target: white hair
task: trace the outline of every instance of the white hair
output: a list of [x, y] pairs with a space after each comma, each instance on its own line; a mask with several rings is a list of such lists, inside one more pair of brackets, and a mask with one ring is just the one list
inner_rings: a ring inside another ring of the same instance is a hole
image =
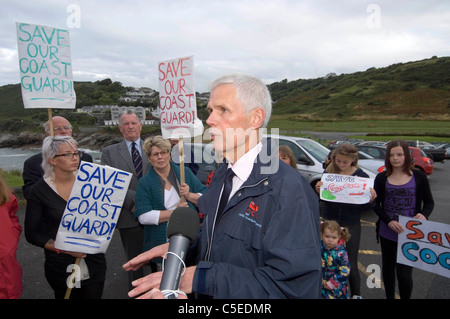
[[272, 108], [272, 101], [270, 93], [266, 85], [258, 78], [244, 74], [229, 74], [231, 75], [226, 75], [219, 78], [214, 81], [211, 86], [211, 91], [221, 85], [230, 84], [234, 86], [236, 90], [236, 97], [241, 102], [244, 107], [246, 112], [248, 113], [254, 109], [259, 108], [263, 108], [265, 112], [265, 118], [262, 127], [266, 127], [270, 119]]
[[67, 136], [47, 136], [44, 140], [42, 146], [42, 156], [43, 158], [42, 163], [42, 167], [44, 171], [44, 177], [54, 178], [54, 167], [49, 162], [49, 160], [59, 153], [60, 147], [65, 144], [70, 145], [74, 150], [77, 144], [74, 138]]

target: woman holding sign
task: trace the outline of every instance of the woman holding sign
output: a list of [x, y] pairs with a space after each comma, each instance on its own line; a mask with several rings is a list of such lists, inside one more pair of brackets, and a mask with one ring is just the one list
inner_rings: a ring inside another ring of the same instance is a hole
[[[151, 164], [148, 174], [140, 179], [137, 187], [135, 199], [135, 215], [144, 226], [144, 244], [143, 251], [146, 251], [167, 241], [166, 234], [166, 225], [174, 209], [183, 206], [188, 206], [194, 209], [198, 199], [206, 188], [192, 172], [189, 168], [185, 167], [185, 183], [180, 185], [180, 167], [172, 162], [170, 160], [171, 143], [160, 136], [146, 138], [143, 148], [148, 157]], [[180, 200], [183, 196], [186, 201]]]
[[[25, 235], [28, 242], [37, 246], [44, 248], [45, 256], [45, 262], [44, 266], [46, 279], [54, 291], [56, 299], [64, 298], [67, 288], [73, 288], [70, 295], [71, 299], [92, 299], [101, 298], [104, 284], [106, 268], [106, 260], [104, 254], [87, 255], [79, 252], [61, 251], [55, 248], [54, 241], [57, 235], [58, 229], [75, 181], [80, 159], [80, 152], [74, 139], [68, 136], [49, 136], [44, 139], [42, 148], [44, 176], [31, 188], [27, 202], [25, 222]], [[81, 258], [80, 265], [75, 264], [77, 258]]]
[[[333, 202], [324, 202], [324, 207], [323, 218], [327, 220], [333, 220], [337, 222], [342, 226], [348, 228], [351, 236], [346, 246], [351, 266], [351, 269], [349, 278], [350, 290], [352, 298], [356, 299], [360, 299], [360, 275], [358, 269], [358, 255], [360, 243], [361, 231], [361, 224], [360, 219], [363, 211], [372, 209], [372, 203], [376, 196], [375, 190], [370, 189], [371, 195], [370, 203], [366, 204], [356, 204]], [[325, 171], [326, 173], [356, 176], [368, 178], [369, 176], [362, 169], [358, 167], [358, 150], [353, 144], [345, 143], [338, 146], [331, 154], [331, 160]], [[323, 182], [319, 181], [316, 185], [316, 190], [318, 193]]]
[[378, 196], [374, 210], [379, 217], [377, 225], [377, 235], [380, 239], [382, 258], [382, 271], [387, 299], [395, 299], [395, 279], [396, 273], [399, 286], [400, 299], [410, 299], [413, 285], [412, 278], [412, 267], [397, 263], [397, 244], [398, 234], [405, 231], [398, 221], [398, 215], [425, 220], [429, 217], [434, 207], [434, 202], [427, 177], [423, 172], [414, 168], [408, 144], [403, 139], [388, 143], [385, 161], [386, 171], [377, 175], [374, 186]]

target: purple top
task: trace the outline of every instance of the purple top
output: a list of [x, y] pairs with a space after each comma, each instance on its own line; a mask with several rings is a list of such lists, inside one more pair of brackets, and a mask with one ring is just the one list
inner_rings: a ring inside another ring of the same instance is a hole
[[[398, 216], [400, 215], [408, 217], [415, 217], [416, 195], [416, 183], [414, 178], [411, 178], [409, 182], [403, 185], [391, 185], [387, 180], [386, 185], [386, 191], [384, 205], [385, 212], [393, 219], [398, 221]], [[379, 232], [380, 236], [393, 241], [397, 241], [398, 234], [392, 230], [382, 221], [380, 223], [380, 228]]]

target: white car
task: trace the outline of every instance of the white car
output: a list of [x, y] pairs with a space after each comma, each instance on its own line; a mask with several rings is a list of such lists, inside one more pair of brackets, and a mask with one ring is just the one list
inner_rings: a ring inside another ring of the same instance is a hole
[[[264, 137], [269, 137], [280, 146], [285, 145], [289, 146], [292, 150], [297, 161], [296, 165], [298, 170], [306, 179], [313, 188], [321, 178], [324, 171], [323, 164], [328, 155], [330, 150], [321, 144], [311, 139], [306, 138], [277, 135], [264, 135]], [[185, 154], [189, 154], [191, 146], [195, 155], [196, 162], [199, 166], [197, 176], [204, 184], [209, 173], [214, 170], [217, 164], [214, 152], [212, 148], [212, 143], [207, 144], [185, 143]], [[366, 154], [364, 156], [360, 154], [358, 162], [360, 167], [368, 174], [370, 178], [374, 178], [380, 171], [380, 167], [384, 165], [384, 161], [377, 160]], [[362, 159], [362, 156], [368, 158]]]
[[[277, 135], [265, 135], [265, 137], [278, 138], [279, 145], [287, 145], [293, 150], [297, 163], [297, 169], [307, 180], [314, 189], [315, 185], [321, 178], [324, 171], [323, 164], [328, 155], [330, 150], [321, 144], [311, 139], [306, 138]], [[360, 155], [358, 161], [358, 165], [368, 174], [370, 178], [375, 178], [376, 175], [384, 169], [384, 161], [375, 159], [367, 154]]]

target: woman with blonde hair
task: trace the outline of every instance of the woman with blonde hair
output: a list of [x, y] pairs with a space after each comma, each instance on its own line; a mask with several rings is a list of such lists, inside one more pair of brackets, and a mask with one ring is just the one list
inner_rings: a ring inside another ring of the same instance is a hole
[[[206, 188], [188, 167], [184, 166], [185, 181], [184, 185], [180, 183], [180, 167], [170, 160], [171, 143], [160, 136], [148, 137], [144, 142], [143, 149], [147, 155], [151, 164], [148, 174], [139, 180], [135, 198], [135, 215], [144, 227], [144, 244], [143, 251], [146, 251], [167, 241], [166, 234], [166, 225], [172, 213], [177, 207], [186, 206], [196, 209], [197, 200], [206, 189]], [[180, 201], [183, 196], [186, 201]]]
[[22, 227], [20, 226], [18, 217], [15, 215], [19, 207], [17, 199], [11, 192], [4, 178], [0, 174], [0, 262], [0, 299], [16, 299], [20, 298], [22, 291], [22, 269], [17, 259], [16, 254], [17, 249]]
[[44, 248], [45, 258], [44, 266], [46, 279], [54, 291], [56, 299], [62, 299], [65, 295], [67, 288], [67, 280], [70, 275], [67, 271], [68, 267], [75, 264], [76, 258], [81, 258], [80, 271], [83, 275], [79, 287], [75, 285], [70, 294], [70, 299], [100, 299], [103, 291], [106, 269], [106, 260], [104, 254], [86, 254], [78, 252], [58, 250], [54, 244], [61, 220], [71, 193], [75, 181], [81, 154], [74, 139], [68, 136], [49, 136], [44, 139], [42, 148], [44, 176], [31, 187], [27, 200], [25, 223], [25, 234], [27, 241], [34, 245]]
[[[361, 229], [361, 223], [360, 219], [363, 211], [372, 209], [372, 204], [376, 197], [376, 193], [371, 187], [371, 199], [369, 204], [356, 204], [333, 202], [324, 201], [324, 205], [323, 218], [329, 220], [334, 220], [342, 226], [347, 227], [352, 235], [347, 244], [347, 251], [352, 269], [358, 269], [358, 255], [360, 243]], [[362, 169], [358, 167], [358, 150], [354, 145], [347, 143], [339, 145], [332, 153], [330, 162], [325, 171], [326, 173], [356, 176], [368, 178], [369, 176]], [[360, 293], [360, 275], [358, 271], [352, 271], [349, 278], [351, 297], [357, 299], [361, 298]], [[315, 187], [318, 193], [323, 182], [319, 181]]]

